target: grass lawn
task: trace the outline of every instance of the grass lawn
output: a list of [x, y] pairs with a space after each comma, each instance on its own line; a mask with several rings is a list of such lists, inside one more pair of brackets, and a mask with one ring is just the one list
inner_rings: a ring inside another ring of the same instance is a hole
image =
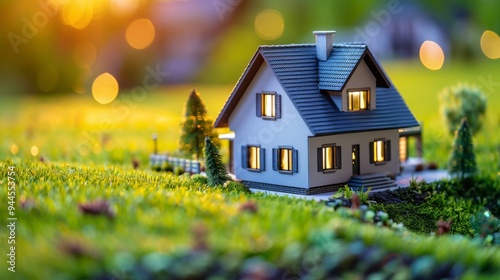
[[[500, 276], [500, 254], [497, 247], [485, 248], [462, 236], [435, 237], [419, 235], [405, 230], [393, 230], [360, 223], [356, 213], [348, 215], [336, 212], [322, 204], [309, 201], [209, 188], [188, 178], [154, 173], [148, 169], [148, 157], [152, 149], [151, 134], [158, 133], [160, 151], [176, 151], [183, 108], [192, 85], [162, 87], [144, 96], [134, 96], [124, 90], [112, 105], [98, 105], [89, 94], [69, 94], [46, 98], [37, 97], [3, 98], [0, 104], [0, 201], [9, 201], [7, 187], [9, 166], [15, 166], [16, 191], [16, 238], [17, 274], [12, 274], [1, 266], [0, 279], [123, 279], [131, 275], [139, 279], [167, 274], [185, 278], [201, 275], [244, 277], [255, 267], [280, 279], [290, 279], [306, 272], [314, 279], [324, 278], [334, 271], [338, 277], [363, 278], [368, 272], [408, 279], [412, 275], [419, 275], [424, 279], [460, 276], [471, 279]], [[449, 155], [452, 139], [445, 131], [438, 112], [437, 92], [459, 81], [469, 81], [482, 87], [488, 97], [488, 110], [483, 129], [474, 139], [478, 166], [482, 173], [497, 180], [500, 167], [499, 118], [494, 105], [500, 104], [500, 88], [494, 83], [482, 82], [499, 80], [497, 66], [493, 60], [475, 64], [448, 64], [438, 72], [427, 70], [413, 62], [384, 63], [384, 67], [417, 118], [423, 122], [425, 158], [444, 167]], [[215, 119], [233, 86], [197, 86], [210, 116]], [[86, 215], [84, 209], [88, 202], [104, 199], [109, 207], [99, 215]], [[0, 236], [2, 253], [8, 251], [8, 232], [2, 229]], [[134, 157], [141, 162], [139, 170], [133, 170], [131, 162]], [[2, 219], [6, 222], [7, 210], [1, 210]]]

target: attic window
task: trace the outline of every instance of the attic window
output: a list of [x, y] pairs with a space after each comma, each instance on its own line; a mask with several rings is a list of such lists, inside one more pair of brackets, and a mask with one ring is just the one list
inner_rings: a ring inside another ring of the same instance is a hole
[[256, 113], [258, 117], [262, 117], [263, 119], [274, 120], [281, 117], [281, 96], [273, 92], [263, 92], [261, 93], [257, 93], [256, 97]]
[[348, 99], [349, 111], [367, 110], [370, 109], [370, 92], [367, 88], [366, 90], [354, 90], [348, 91]]

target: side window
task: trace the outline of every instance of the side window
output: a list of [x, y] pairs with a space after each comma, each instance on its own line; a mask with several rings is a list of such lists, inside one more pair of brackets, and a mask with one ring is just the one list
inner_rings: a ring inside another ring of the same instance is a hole
[[322, 147], [317, 149], [318, 167], [318, 172], [324, 172], [333, 171], [341, 169], [341, 147], [334, 144], [327, 144]]
[[254, 171], [265, 171], [265, 149], [260, 147], [259, 145], [249, 145], [247, 146], [242, 146], [241, 149], [242, 167], [249, 170]]
[[273, 170], [278, 171], [284, 173], [290, 173], [288, 174], [298, 173], [298, 150], [294, 149], [290, 146], [281, 146], [278, 148], [273, 148]]
[[391, 160], [391, 142], [392, 141], [383, 139], [379, 139], [369, 143], [370, 159], [370, 163], [376, 163], [374, 164], [387, 162]]
[[256, 113], [257, 117], [261, 117], [261, 118], [269, 120], [273, 120], [281, 118], [281, 96], [275, 92], [264, 92], [256, 94]]

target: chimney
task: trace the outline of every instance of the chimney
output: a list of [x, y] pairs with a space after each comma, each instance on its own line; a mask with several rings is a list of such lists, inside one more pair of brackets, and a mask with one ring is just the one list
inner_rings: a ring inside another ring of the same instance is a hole
[[336, 31], [314, 31], [313, 34], [315, 34], [316, 42], [316, 49], [317, 59], [322, 61], [326, 61], [328, 58], [333, 48], [333, 38]]

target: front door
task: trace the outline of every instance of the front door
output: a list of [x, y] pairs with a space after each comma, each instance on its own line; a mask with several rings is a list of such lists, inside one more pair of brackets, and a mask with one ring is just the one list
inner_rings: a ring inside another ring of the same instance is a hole
[[353, 175], [358, 175], [360, 174], [360, 170], [359, 153], [359, 145], [352, 145], [352, 169]]

